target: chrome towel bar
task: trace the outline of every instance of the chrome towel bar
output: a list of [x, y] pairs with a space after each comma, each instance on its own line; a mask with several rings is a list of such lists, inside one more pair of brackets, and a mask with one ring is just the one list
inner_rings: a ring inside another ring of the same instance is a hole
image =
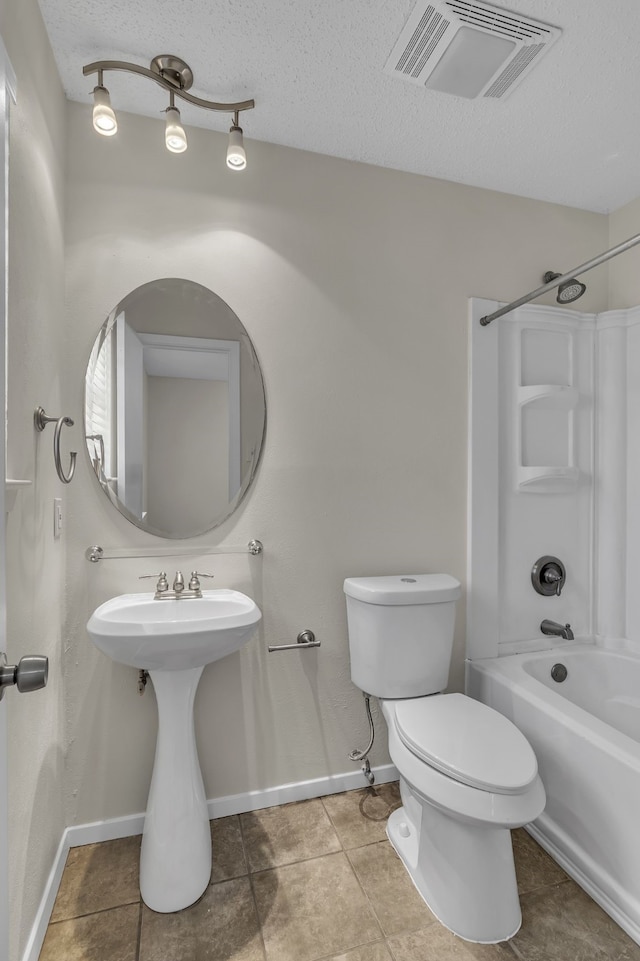
[[193, 545], [182, 547], [153, 547], [131, 548], [104, 548], [98, 545], [92, 545], [85, 550], [85, 558], [92, 563], [97, 563], [101, 560], [149, 557], [198, 556], [215, 554], [246, 553], [256, 556], [262, 554], [264, 549], [262, 542], [253, 538], [246, 546], [221, 546], [217, 547]]

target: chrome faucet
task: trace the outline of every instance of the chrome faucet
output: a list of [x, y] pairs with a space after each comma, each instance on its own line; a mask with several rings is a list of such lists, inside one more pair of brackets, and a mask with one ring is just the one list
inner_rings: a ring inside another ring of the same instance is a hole
[[574, 635], [569, 623], [563, 626], [563, 625], [551, 620], [545, 619], [540, 623], [540, 629], [543, 634], [550, 636], [557, 636], [567, 640], [574, 640]]
[[174, 578], [172, 590], [169, 590], [168, 580], [165, 571], [158, 574], [143, 575], [138, 579], [153, 578], [158, 577], [154, 599], [155, 600], [197, 598], [202, 598], [202, 592], [199, 578], [204, 577], [209, 577], [213, 579], [214, 575], [202, 572], [193, 571], [188, 584], [188, 588], [185, 588], [184, 576], [181, 571], [177, 571]]

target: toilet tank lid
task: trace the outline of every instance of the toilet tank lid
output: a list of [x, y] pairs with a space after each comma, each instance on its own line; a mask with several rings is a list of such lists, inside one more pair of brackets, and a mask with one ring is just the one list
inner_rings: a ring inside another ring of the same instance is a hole
[[366, 603], [382, 605], [401, 605], [439, 603], [455, 601], [460, 597], [461, 585], [457, 579], [447, 574], [414, 574], [365, 577], [351, 577], [344, 580], [344, 594]]

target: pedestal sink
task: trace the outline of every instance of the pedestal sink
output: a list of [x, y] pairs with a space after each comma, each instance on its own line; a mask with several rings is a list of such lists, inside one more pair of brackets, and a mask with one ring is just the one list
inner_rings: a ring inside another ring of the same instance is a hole
[[193, 708], [196, 691], [204, 666], [237, 650], [248, 641], [261, 617], [261, 611], [248, 596], [233, 590], [203, 591], [202, 597], [155, 600], [153, 594], [127, 594], [111, 599], [97, 608], [87, 624], [87, 631], [96, 646], [115, 661], [149, 671], [157, 697], [159, 724], [155, 758], [141, 848], [140, 883], [142, 899], [151, 909], [163, 913], [181, 910], [196, 901], [208, 886], [211, 873], [211, 845], [207, 805], [195, 741]]

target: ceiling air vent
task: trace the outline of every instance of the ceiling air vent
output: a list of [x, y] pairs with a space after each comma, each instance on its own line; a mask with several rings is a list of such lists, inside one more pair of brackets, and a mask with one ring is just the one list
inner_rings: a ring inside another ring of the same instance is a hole
[[419, 0], [392, 51], [384, 72], [430, 89], [468, 98], [488, 97], [504, 99], [533, 67], [561, 34], [561, 29], [477, 0]]

